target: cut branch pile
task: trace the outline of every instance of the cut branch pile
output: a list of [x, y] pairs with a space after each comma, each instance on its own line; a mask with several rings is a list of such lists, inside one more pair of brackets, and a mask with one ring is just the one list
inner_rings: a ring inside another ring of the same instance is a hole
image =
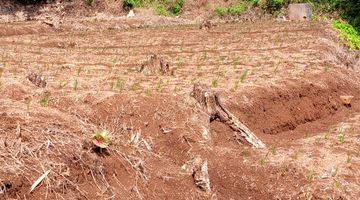
[[196, 99], [203, 109], [205, 109], [209, 116], [210, 122], [217, 119], [221, 122], [227, 125], [236, 132], [239, 139], [244, 143], [246, 143], [256, 148], [265, 148], [265, 144], [253, 133], [242, 123], [228, 110], [224, 106], [220, 99], [219, 94], [211, 89], [205, 85], [197, 83], [195, 84], [193, 89], [192, 96]]

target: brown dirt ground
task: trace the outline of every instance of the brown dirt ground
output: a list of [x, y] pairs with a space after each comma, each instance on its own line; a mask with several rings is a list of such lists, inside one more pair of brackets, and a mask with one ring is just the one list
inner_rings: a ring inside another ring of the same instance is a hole
[[[222, 24], [208, 31], [200, 30], [196, 25], [170, 26], [157, 26], [139, 29], [130, 27], [138, 21], [127, 21], [131, 25], [125, 30], [112, 29], [119, 21], [114, 20], [108, 22], [96, 21], [86, 22], [86, 26], [101, 27], [97, 29], [75, 30], [70, 26], [58, 32], [49, 28], [39, 29], [37, 22], [22, 22], [12, 25], [0, 24], [0, 66], [3, 70], [0, 81], [0, 182], [12, 184], [2, 192], [0, 198], [9, 199], [215, 199], [355, 199], [359, 196], [360, 148], [359, 144], [360, 78], [357, 66], [347, 67], [335, 52], [347, 52], [337, 42], [335, 33], [324, 23], [265, 22], [234, 24]], [[209, 123], [203, 112], [189, 94], [195, 81], [210, 85], [220, 92], [225, 105], [267, 145], [267, 149], [253, 149], [238, 142], [230, 128], [217, 121]], [[184, 164], [198, 155], [208, 163], [212, 192], [206, 193], [198, 189], [194, 183], [192, 175], [181, 169]], [[165, 57], [175, 69], [175, 76], [152, 75], [148, 76], [138, 72], [138, 68], [148, 57], [154, 53]], [[94, 152], [89, 141], [93, 133], [100, 129], [107, 129], [111, 134], [111, 146], [102, 154]], [[44, 88], [36, 87], [25, 77], [32, 72], [42, 74], [48, 85]], [[30, 194], [30, 186], [40, 175], [50, 169], [49, 176]], [[350, 108], [345, 106], [339, 100], [339, 95], [351, 95], [355, 97]], [[15, 26], [38, 30], [28, 32], [14, 29]], [[131, 140], [137, 134], [140, 140]]]

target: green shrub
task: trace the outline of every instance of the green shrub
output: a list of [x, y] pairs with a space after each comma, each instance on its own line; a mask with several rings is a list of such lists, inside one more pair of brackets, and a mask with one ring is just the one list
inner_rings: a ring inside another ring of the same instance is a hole
[[360, 50], [360, 36], [357, 30], [351, 25], [347, 23], [342, 23], [341, 21], [337, 20], [333, 22], [333, 27], [339, 30], [340, 32], [340, 37], [344, 39], [347, 43], [348, 45], [351, 49]]
[[170, 8], [170, 10], [173, 14], [178, 15], [182, 12], [182, 9], [184, 4], [184, 0], [177, 0], [174, 5]]
[[136, 7], [140, 7], [142, 3], [141, 0], [124, 0], [123, 3], [123, 8], [128, 9], [132, 9]]
[[280, 10], [284, 4], [284, 0], [267, 0], [266, 5], [266, 9], [270, 11], [272, 13], [273, 13]]
[[238, 5], [233, 6], [228, 9], [228, 13], [231, 15], [239, 15], [246, 11], [246, 7], [240, 4]]
[[164, 5], [158, 5], [155, 9], [156, 14], [158, 15], [167, 16], [171, 16], [171, 13], [166, 9]]
[[228, 13], [228, 9], [224, 7], [217, 7], [215, 10], [218, 15], [221, 16], [226, 16]]
[[217, 7], [215, 10], [215, 11], [218, 15], [222, 17], [224, 16], [233, 15], [231, 16], [239, 15], [243, 13], [247, 10], [247, 7], [242, 4], [238, 4], [233, 6], [227, 7]]

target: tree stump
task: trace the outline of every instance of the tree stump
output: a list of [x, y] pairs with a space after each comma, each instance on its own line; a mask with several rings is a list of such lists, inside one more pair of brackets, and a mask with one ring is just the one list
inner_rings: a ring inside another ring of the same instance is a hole
[[204, 20], [200, 25], [200, 27], [198, 28], [202, 29], [207, 30], [211, 29], [214, 25], [210, 20]]
[[141, 72], [145, 74], [146, 75], [151, 75], [158, 74], [160, 73], [162, 75], [174, 75], [174, 70], [172, 69], [170, 69], [170, 65], [169, 64], [164, 58], [155, 54], [151, 56], [150, 56], [149, 60], [143, 63], [140, 67], [139, 72]]
[[209, 117], [210, 122], [211, 122], [217, 119], [221, 122], [227, 125], [236, 132], [238, 137], [242, 142], [250, 145], [256, 148], [265, 148], [265, 144], [253, 133], [242, 123], [228, 110], [226, 109], [221, 101], [218, 93], [212, 90], [206, 85], [197, 83], [195, 84], [192, 92], [192, 96], [196, 99], [202, 108], [205, 109]]

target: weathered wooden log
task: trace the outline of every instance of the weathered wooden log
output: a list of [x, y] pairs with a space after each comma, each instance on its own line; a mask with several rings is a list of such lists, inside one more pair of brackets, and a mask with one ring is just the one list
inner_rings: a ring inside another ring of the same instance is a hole
[[208, 113], [210, 122], [217, 119], [221, 122], [226, 124], [238, 134], [239, 138], [243, 142], [248, 144], [256, 148], [265, 148], [265, 144], [253, 133], [242, 123], [238, 120], [236, 116], [231, 113], [230, 111], [225, 108], [221, 101], [218, 93], [212, 90], [208, 86], [198, 83], [194, 85], [192, 95], [206, 111]]

